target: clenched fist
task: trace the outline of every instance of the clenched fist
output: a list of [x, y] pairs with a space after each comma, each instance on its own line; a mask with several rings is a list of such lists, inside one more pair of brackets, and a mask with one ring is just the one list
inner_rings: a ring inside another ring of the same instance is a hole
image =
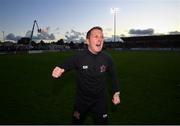
[[64, 73], [64, 69], [63, 69], [59, 67], [55, 67], [52, 73], [52, 75], [54, 78], [58, 78], [59, 77]]
[[119, 97], [120, 93], [121, 92], [116, 92], [113, 96], [113, 97], [112, 101], [114, 105], [116, 105], [120, 103], [120, 95]]

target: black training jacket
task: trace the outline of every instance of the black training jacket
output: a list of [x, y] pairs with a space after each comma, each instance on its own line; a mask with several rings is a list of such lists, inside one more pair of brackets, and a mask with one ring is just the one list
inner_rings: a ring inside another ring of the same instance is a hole
[[75, 55], [70, 58], [69, 58], [62, 64], [58, 66], [66, 70], [64, 71], [66, 72], [72, 69], [76, 69], [77, 71], [77, 94], [82, 95], [93, 97], [94, 95], [95, 97], [100, 93], [101, 93], [105, 92], [106, 88], [106, 77], [109, 73], [111, 75], [112, 79], [112, 87], [113, 93], [114, 93], [120, 90], [119, 88], [119, 84], [118, 80], [113, 63], [111, 57], [106, 53], [102, 51], [96, 55], [91, 53], [87, 48], [86, 50], [82, 51]]

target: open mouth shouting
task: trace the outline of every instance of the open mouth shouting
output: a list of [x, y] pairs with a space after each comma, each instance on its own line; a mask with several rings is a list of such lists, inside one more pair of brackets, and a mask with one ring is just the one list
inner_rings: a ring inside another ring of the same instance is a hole
[[95, 45], [98, 47], [101, 47], [101, 43]]

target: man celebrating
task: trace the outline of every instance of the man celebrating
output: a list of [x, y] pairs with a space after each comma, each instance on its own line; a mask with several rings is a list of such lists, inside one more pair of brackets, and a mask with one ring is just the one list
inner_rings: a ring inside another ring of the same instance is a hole
[[111, 57], [104, 52], [102, 50], [104, 42], [104, 39], [103, 32], [102, 28], [97, 26], [90, 29], [87, 33], [86, 38], [86, 42], [88, 46], [88, 48], [87, 49], [72, 57], [68, 59], [62, 64], [58, 66], [55, 67], [51, 75], [55, 78], [61, 77], [63, 73], [72, 69], [76, 69], [78, 77], [77, 78], [77, 87], [75, 103], [74, 108], [73, 120], [73, 124], [83, 124], [84, 121], [87, 114], [87, 112], [92, 112], [94, 116], [94, 120], [95, 124], [107, 124], [107, 120], [108, 116], [107, 111], [107, 92], [106, 77], [107, 73], [111, 75], [112, 79], [112, 83], [113, 95], [112, 102], [116, 105], [120, 103], [120, 95], [119, 84], [113, 63]]

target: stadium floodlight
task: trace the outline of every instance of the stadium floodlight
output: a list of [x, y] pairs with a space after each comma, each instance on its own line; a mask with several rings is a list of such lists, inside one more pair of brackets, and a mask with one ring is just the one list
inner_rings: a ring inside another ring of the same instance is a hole
[[114, 43], [116, 40], [116, 16], [119, 11], [119, 8], [111, 8], [111, 13], [113, 14], [114, 18]]

